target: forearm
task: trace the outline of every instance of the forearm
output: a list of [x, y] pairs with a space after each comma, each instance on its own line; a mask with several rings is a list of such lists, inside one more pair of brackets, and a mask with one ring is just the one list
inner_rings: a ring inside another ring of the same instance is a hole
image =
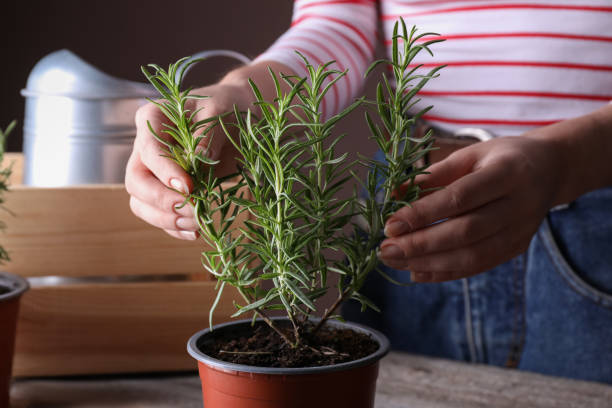
[[559, 188], [554, 200], [555, 205], [572, 201], [584, 193], [607, 186], [612, 185], [612, 104], [587, 115], [567, 120], [542, 128], [537, 129], [526, 133], [524, 137], [528, 137], [551, 142], [551, 147], [555, 150], [550, 154], [556, 154], [560, 157], [559, 166]]

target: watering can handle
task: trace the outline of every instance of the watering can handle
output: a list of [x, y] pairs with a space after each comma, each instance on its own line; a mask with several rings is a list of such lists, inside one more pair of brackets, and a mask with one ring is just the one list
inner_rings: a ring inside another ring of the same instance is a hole
[[[178, 76], [181, 71], [181, 68], [192, 61], [196, 59], [203, 59], [213, 57], [228, 57], [233, 58], [245, 64], [252, 62], [249, 58], [238, 52], [229, 50], [207, 50], [196, 53], [183, 62], [177, 71], [177, 77], [175, 78], [178, 82], [179, 78]], [[183, 75], [186, 75], [193, 65], [189, 65], [184, 71]]]

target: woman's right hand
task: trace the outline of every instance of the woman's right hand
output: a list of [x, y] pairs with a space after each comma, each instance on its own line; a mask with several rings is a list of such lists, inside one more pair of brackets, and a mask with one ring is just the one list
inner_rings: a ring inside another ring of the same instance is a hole
[[[189, 204], [177, 209], [184, 201], [184, 197], [171, 189], [189, 193], [193, 187], [192, 179], [175, 163], [164, 156], [164, 147], [151, 133], [147, 125], [148, 121], [159, 136], [172, 140], [163, 131], [163, 123], [168, 121], [157, 106], [149, 102], [138, 110], [135, 117], [137, 132], [132, 153], [127, 164], [125, 182], [126, 188], [130, 196], [130, 206], [133, 213], [146, 222], [162, 229], [173, 237], [189, 240], [196, 240], [198, 227], [193, 214], [193, 209]], [[232, 111], [235, 103], [242, 111], [251, 106], [253, 98], [248, 86], [220, 83], [193, 90], [192, 94], [210, 96], [206, 99], [190, 99], [187, 108], [192, 111], [202, 108], [195, 121]], [[226, 137], [221, 128], [211, 130], [212, 139], [206, 137], [203, 143], [211, 142], [209, 149], [209, 157], [214, 160], [219, 160], [217, 174], [228, 173], [235, 170], [234, 149], [231, 143], [226, 143]]]
[[[175, 163], [164, 156], [164, 146], [155, 139], [147, 126], [148, 121], [157, 134], [171, 141], [170, 137], [162, 132], [166, 118], [156, 105], [149, 103], [138, 110], [135, 117], [137, 132], [132, 153], [127, 164], [125, 184], [130, 197], [130, 206], [133, 213], [148, 223], [162, 229], [173, 237], [189, 240], [196, 240], [198, 227], [191, 206], [187, 205], [177, 209], [184, 201], [184, 196], [171, 189], [189, 193], [193, 187], [192, 179]], [[291, 76], [296, 74], [289, 67], [274, 61], [263, 61], [243, 66], [228, 73], [219, 83], [193, 90], [191, 94], [209, 97], [205, 99], [189, 99], [186, 109], [193, 111], [202, 108], [195, 118], [196, 121], [233, 111], [235, 104], [239, 111], [256, 108], [254, 104], [255, 98], [247, 79], [252, 79], [258, 86], [265, 100], [272, 100], [276, 95], [275, 85], [269, 71], [274, 71], [278, 77], [281, 73]], [[215, 172], [219, 177], [236, 171], [236, 151], [232, 143], [227, 142], [224, 132], [218, 128], [211, 131], [212, 138], [204, 138], [203, 143], [210, 141], [209, 158], [220, 161], [215, 166]], [[281, 86], [286, 93], [290, 87], [281, 80]]]

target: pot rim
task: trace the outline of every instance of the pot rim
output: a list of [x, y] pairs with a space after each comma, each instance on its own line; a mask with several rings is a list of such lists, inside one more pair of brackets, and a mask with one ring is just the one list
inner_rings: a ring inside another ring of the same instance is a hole
[[[252, 319], [242, 319], [244, 320], [231, 321], [213, 326], [213, 331], [209, 328], [201, 330], [193, 335], [189, 340], [187, 346], [187, 350], [190, 355], [198, 361], [210, 367], [227, 371], [237, 371], [257, 374], [284, 375], [316, 374], [347, 370], [374, 364], [381, 359], [389, 352], [390, 346], [388, 338], [382, 333], [367, 326], [352, 322], [342, 322], [335, 320], [329, 320], [327, 323], [335, 327], [348, 328], [358, 332], [369, 334], [379, 345], [378, 350], [368, 356], [348, 362], [333, 365], [310, 367], [287, 368], [252, 366], [248, 365], [232, 363], [216, 359], [201, 352], [198, 345], [200, 339], [215, 330], [219, 330], [227, 327], [247, 324], [251, 324]], [[287, 320], [287, 317], [275, 317], [271, 320]], [[312, 318], [313, 323], [321, 320], [316, 318]], [[255, 321], [263, 322], [262, 318]]]
[[7, 287], [9, 290], [9, 292], [4, 294], [0, 294], [0, 302], [4, 302], [20, 296], [30, 288], [30, 286], [27, 280], [21, 276], [6, 272], [0, 271], [0, 286]]

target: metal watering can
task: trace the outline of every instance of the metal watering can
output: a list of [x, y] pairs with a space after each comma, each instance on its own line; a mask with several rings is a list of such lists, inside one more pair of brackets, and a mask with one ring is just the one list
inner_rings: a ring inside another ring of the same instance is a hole
[[[124, 183], [125, 169], [136, 133], [134, 118], [137, 109], [147, 102], [145, 98], [157, 98], [157, 93], [151, 85], [115, 78], [102, 72], [67, 50], [60, 50], [47, 55], [36, 64], [29, 75], [26, 87], [21, 93], [26, 99], [24, 126], [24, 184], [32, 186], [49, 187], [99, 183]], [[221, 56], [234, 58], [244, 63], [251, 62], [248, 58], [237, 52], [225, 50], [210, 50], [194, 54], [191, 58], [204, 58]]]

